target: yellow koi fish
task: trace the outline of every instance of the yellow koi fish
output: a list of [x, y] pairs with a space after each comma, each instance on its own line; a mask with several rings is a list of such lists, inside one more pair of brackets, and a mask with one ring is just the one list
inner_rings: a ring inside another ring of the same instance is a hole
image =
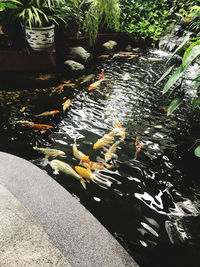
[[94, 174], [89, 170], [85, 168], [79, 166], [75, 166], [75, 168], [77, 172], [79, 175], [87, 180], [87, 182], [90, 182], [90, 180], [100, 182], [98, 183], [102, 183], [106, 184], [108, 181], [107, 179], [103, 178], [100, 179], [95, 176], [95, 174]]
[[73, 149], [73, 153], [74, 157], [83, 161], [89, 162], [90, 160], [88, 156], [87, 156], [83, 153], [77, 149], [76, 143], [76, 139], [74, 139]]
[[84, 180], [71, 166], [64, 162], [59, 160], [52, 160], [51, 163], [51, 165], [54, 170], [54, 174], [58, 174], [59, 172], [60, 171], [68, 175], [72, 176], [78, 180], [79, 180], [82, 185], [84, 189], [86, 189], [86, 185]]
[[71, 104], [71, 101], [72, 100], [68, 99], [62, 104], [63, 106], [63, 111], [65, 114], [65, 109], [66, 111], [67, 107], [68, 109]]
[[104, 82], [105, 78], [101, 78], [101, 79], [91, 84], [90, 85], [88, 89], [88, 90], [92, 90], [98, 87], [99, 87], [103, 80]]
[[115, 142], [108, 150], [105, 154], [104, 157], [105, 155], [105, 161], [107, 162], [112, 159], [115, 155], [116, 154], [114, 154], [118, 145], [121, 141], [122, 140]]
[[53, 116], [61, 111], [57, 110], [52, 110], [54, 111], [49, 111], [41, 113], [42, 114], [34, 115], [36, 117], [50, 116], [52, 115]]
[[126, 136], [125, 131], [125, 127], [124, 129], [119, 121], [116, 121], [113, 126], [115, 129], [116, 133], [122, 137], [122, 139], [125, 139]]
[[95, 76], [95, 74], [91, 74], [87, 76], [79, 83], [82, 84], [83, 84], [92, 80]]
[[108, 144], [113, 142], [114, 137], [115, 133], [115, 131], [111, 131], [110, 133], [106, 134], [93, 145], [93, 149], [95, 149], [102, 148]]

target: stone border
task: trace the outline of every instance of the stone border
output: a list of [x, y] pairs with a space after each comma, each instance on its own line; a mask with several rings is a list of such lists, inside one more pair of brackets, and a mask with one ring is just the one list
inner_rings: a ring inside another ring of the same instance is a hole
[[132, 258], [109, 232], [101, 225], [99, 221], [62, 187], [52, 178], [36, 166], [29, 162], [21, 158], [6, 153], [0, 152], [0, 183], [8, 189], [24, 206], [41, 226], [49, 236], [53, 243], [61, 252], [66, 258], [69, 263], [74, 267], [132, 267], [138, 266]]

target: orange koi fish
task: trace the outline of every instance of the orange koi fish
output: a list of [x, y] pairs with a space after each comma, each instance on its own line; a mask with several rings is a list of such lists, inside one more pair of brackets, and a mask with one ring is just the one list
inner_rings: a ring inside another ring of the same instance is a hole
[[52, 94], [54, 93], [58, 93], [56, 92], [61, 93], [62, 92], [65, 85], [66, 84], [62, 84], [58, 86], [53, 89]]
[[89, 162], [90, 160], [88, 156], [87, 156], [83, 153], [77, 149], [76, 143], [76, 139], [74, 139], [73, 149], [73, 153], [74, 157], [81, 160], [82, 161], [84, 161]]
[[33, 116], [38, 117], [49, 116], [52, 115], [53, 116], [61, 111], [57, 110], [52, 110], [54, 111], [49, 111], [36, 115]]
[[104, 76], [103, 78], [102, 78], [99, 80], [91, 84], [90, 85], [88, 89], [88, 90], [92, 90], [98, 87], [99, 87], [103, 80], [105, 80]]
[[115, 131], [111, 131], [110, 133], [106, 134], [93, 145], [93, 149], [95, 149], [102, 148], [108, 144], [113, 142], [114, 137], [115, 133]]
[[137, 154], [140, 152], [142, 145], [140, 142], [140, 137], [136, 137], [136, 143], [135, 141], [136, 149], [136, 150], [134, 158], [136, 159], [137, 158]]
[[47, 130], [54, 129], [54, 127], [49, 125], [41, 124], [36, 124], [32, 122], [26, 121], [18, 121], [15, 123], [21, 123], [23, 127], [24, 126], [28, 126], [32, 127], [36, 129], [35, 131], [41, 131], [41, 133], [45, 133], [46, 131]]
[[65, 114], [65, 109], [66, 111], [67, 107], [68, 109], [71, 104], [71, 101], [72, 100], [68, 99], [62, 104], [63, 106], [63, 111]]
[[99, 79], [105, 78], [104, 77], [104, 73], [103, 72], [98, 75]]
[[105, 165], [101, 163], [91, 161], [87, 161], [82, 160], [80, 161], [80, 165], [81, 165], [87, 168], [87, 169], [96, 170], [104, 169], [105, 167]]

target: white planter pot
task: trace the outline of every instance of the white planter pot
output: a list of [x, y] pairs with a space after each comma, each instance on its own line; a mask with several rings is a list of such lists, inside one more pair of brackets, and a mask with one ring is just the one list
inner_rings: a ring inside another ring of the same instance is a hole
[[26, 26], [25, 29], [25, 33], [26, 39], [29, 45], [33, 50], [38, 51], [42, 51], [51, 48], [54, 42], [54, 31], [55, 25], [50, 25], [52, 26], [44, 27], [32, 27], [30, 30], [30, 28]]

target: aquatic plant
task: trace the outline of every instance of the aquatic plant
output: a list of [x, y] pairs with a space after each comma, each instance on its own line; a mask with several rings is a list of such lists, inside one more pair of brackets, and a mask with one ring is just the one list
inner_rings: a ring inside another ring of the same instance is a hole
[[114, 30], [118, 31], [119, 29], [120, 23], [119, 25], [120, 19], [120, 4], [119, 0], [93, 0], [86, 14], [84, 23], [84, 27], [85, 31], [89, 33], [90, 44], [94, 43], [96, 39], [100, 24]]

